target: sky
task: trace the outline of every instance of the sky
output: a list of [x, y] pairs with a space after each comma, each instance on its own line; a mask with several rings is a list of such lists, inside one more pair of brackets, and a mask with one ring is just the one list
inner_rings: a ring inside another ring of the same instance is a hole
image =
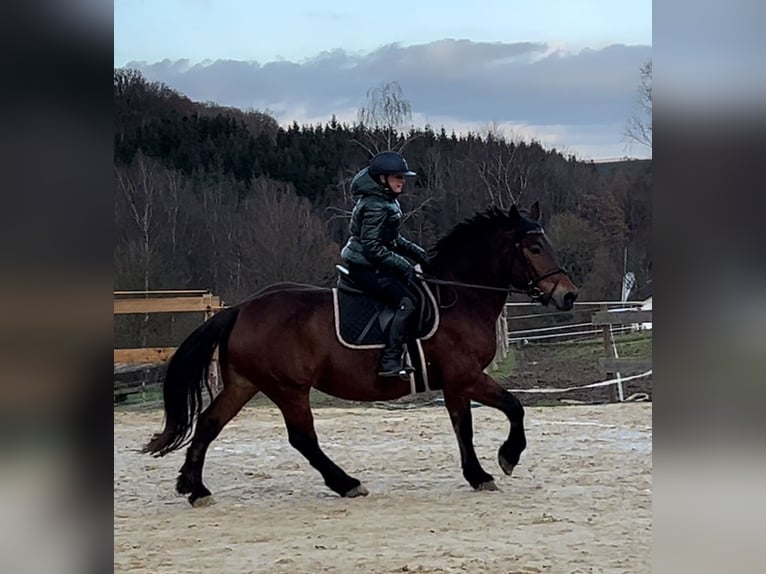
[[114, 66], [140, 69], [150, 81], [161, 81], [194, 100], [269, 111], [283, 124], [326, 122], [332, 116], [353, 123], [369, 89], [396, 80], [411, 105], [413, 124], [463, 132], [482, 132], [491, 125], [511, 138], [538, 141], [543, 145], [585, 159], [651, 156], [651, 151], [626, 141], [623, 128], [635, 109], [640, 66], [652, 56], [652, 5], [651, 0], [613, 1], [534, 0], [415, 1], [391, 0], [377, 3], [342, 0], [271, 2], [244, 0], [114, 0]]

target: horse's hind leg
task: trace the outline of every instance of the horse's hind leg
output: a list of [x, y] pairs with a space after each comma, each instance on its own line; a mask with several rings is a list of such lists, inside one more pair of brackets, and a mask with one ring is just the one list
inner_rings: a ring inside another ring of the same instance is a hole
[[179, 494], [189, 494], [188, 499], [192, 506], [203, 506], [213, 502], [211, 493], [203, 484], [202, 475], [206, 452], [210, 444], [218, 435], [223, 428], [259, 390], [255, 385], [228, 369], [224, 374], [224, 383], [223, 390], [217, 395], [209, 406], [200, 414], [191, 443], [186, 453], [186, 459], [179, 472], [176, 488]]
[[366, 496], [368, 492], [358, 479], [349, 476], [329, 458], [320, 448], [315, 430], [310, 404], [308, 390], [304, 392], [292, 391], [296, 394], [286, 394], [278, 396], [268, 395], [277, 405], [284, 416], [290, 444], [299, 451], [322, 476], [326, 485], [335, 492], [344, 497]]

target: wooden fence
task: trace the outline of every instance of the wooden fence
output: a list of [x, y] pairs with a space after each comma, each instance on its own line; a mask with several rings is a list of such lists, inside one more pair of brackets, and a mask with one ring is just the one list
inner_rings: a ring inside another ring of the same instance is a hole
[[[566, 312], [540, 306], [529, 302], [507, 302], [503, 317], [509, 328], [506, 333], [508, 346], [516, 347], [522, 355], [526, 345], [550, 345], [553, 353], [562, 348], [582, 345], [580, 356], [596, 354], [592, 361], [599, 378], [582, 385], [567, 385], [563, 388], [549, 388], [542, 384], [538, 387], [524, 390], [529, 393], [544, 393], [576, 391], [586, 388], [606, 387], [610, 400], [632, 400], [636, 397], [623, 397], [623, 386], [629, 384], [631, 380], [640, 379], [651, 375], [652, 367], [651, 352], [647, 353], [643, 342], [640, 350], [630, 349], [625, 353], [641, 356], [619, 357], [618, 350], [630, 340], [651, 340], [652, 314], [651, 309], [645, 309], [649, 300], [629, 301], [578, 301], [572, 310]], [[498, 338], [498, 355], [495, 359], [495, 364], [501, 356], [501, 342]], [[603, 352], [598, 348], [603, 341]]]
[[[607, 379], [640, 373], [652, 369], [652, 359], [622, 358], [618, 357], [613, 334], [613, 328], [628, 325], [638, 325], [652, 322], [652, 310], [608, 310], [605, 306], [599, 311], [594, 312], [592, 316], [592, 323], [594, 327], [598, 327], [602, 329], [605, 357], [598, 362], [602, 372]], [[618, 384], [609, 387], [609, 397], [611, 401], [624, 399], [622, 391], [622, 385]]]
[[[114, 291], [114, 315], [132, 314], [143, 315], [162, 313], [201, 313], [203, 322], [224, 306], [219, 297], [206, 290], [166, 290], [162, 291]], [[134, 394], [146, 395], [151, 391], [161, 388], [160, 382], [152, 379], [152, 375], [169, 360], [177, 347], [141, 347], [139, 348], [114, 348], [114, 404], [121, 403]], [[211, 376], [209, 383], [214, 393], [218, 391], [218, 379], [217, 356], [215, 356], [210, 370]]]

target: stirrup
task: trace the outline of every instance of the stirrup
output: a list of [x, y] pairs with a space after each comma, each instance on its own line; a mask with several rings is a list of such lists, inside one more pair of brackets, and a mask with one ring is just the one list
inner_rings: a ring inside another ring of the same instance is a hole
[[405, 380], [409, 380], [409, 375], [414, 372], [414, 368], [407, 365], [403, 365], [396, 370], [384, 371], [379, 371], [377, 376], [386, 377], [399, 377]]

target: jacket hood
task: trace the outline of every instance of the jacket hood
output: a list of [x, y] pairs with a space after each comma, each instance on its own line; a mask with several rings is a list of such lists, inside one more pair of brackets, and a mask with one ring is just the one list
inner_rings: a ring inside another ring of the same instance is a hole
[[374, 181], [368, 172], [368, 168], [364, 168], [356, 174], [352, 180], [351, 187], [352, 195], [373, 195], [390, 200], [394, 193]]

